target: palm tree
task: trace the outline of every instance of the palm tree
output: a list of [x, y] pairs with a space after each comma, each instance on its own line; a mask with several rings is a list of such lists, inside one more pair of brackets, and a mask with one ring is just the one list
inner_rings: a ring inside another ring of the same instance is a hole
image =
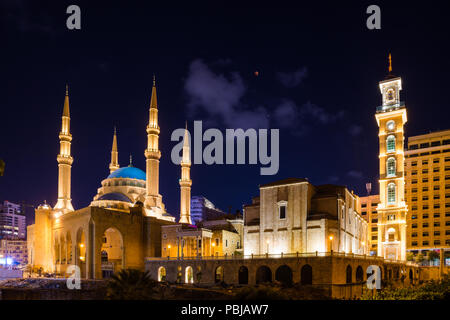
[[122, 269], [111, 277], [107, 287], [107, 298], [114, 300], [143, 300], [152, 299], [157, 287], [158, 283], [149, 277], [148, 271], [144, 272], [134, 269]]

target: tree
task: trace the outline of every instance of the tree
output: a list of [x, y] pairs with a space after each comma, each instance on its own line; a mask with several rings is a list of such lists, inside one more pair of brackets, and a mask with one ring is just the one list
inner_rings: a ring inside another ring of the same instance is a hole
[[420, 263], [424, 261], [424, 257], [422, 253], [418, 253], [420, 254], [416, 255], [415, 260], [417, 263]]
[[435, 260], [440, 258], [440, 254], [437, 252], [433, 250], [432, 250], [428, 252], [427, 259], [430, 263], [430, 264]]
[[149, 277], [148, 271], [144, 272], [134, 269], [123, 269], [112, 276], [107, 286], [107, 298], [114, 300], [139, 300], [152, 299], [154, 294], [156, 292], [157, 282]]
[[406, 256], [406, 260], [409, 261], [414, 261], [414, 257], [415, 258], [413, 253], [412, 252], [408, 252]]

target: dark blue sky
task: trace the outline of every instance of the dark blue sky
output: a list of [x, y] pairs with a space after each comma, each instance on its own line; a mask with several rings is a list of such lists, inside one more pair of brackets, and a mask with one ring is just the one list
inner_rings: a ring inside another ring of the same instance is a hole
[[[365, 9], [372, 3], [361, 1], [303, 3], [292, 1], [234, 3], [217, 1], [161, 4], [100, 1], [7, 1], [0, 3], [0, 34], [2, 40], [0, 66], [0, 157], [6, 161], [6, 173], [0, 180], [0, 199], [37, 205], [45, 199], [53, 205], [57, 196], [57, 155], [59, 151], [58, 134], [60, 130], [65, 84], [69, 84], [73, 142], [72, 197], [75, 208], [87, 207], [108, 172], [113, 126], [118, 127], [119, 163], [127, 166], [130, 153], [135, 166], [145, 170], [146, 128], [153, 72], [157, 78], [162, 157], [160, 168], [160, 191], [169, 212], [178, 216], [180, 168], [170, 162], [170, 152], [175, 143], [170, 141], [171, 131], [195, 120], [202, 120], [222, 130], [243, 126], [264, 126], [280, 129], [280, 170], [276, 176], [259, 176], [260, 165], [209, 166], [196, 164], [192, 168], [192, 195], [204, 195], [225, 211], [231, 205], [233, 213], [258, 193], [258, 185], [287, 177], [306, 177], [314, 184], [333, 183], [346, 185], [361, 195], [365, 195], [365, 183], [371, 181], [377, 192], [378, 146], [375, 108], [382, 102], [377, 83], [387, 75], [387, 54], [393, 53], [393, 73], [403, 78], [402, 96], [408, 111], [407, 136], [449, 128], [447, 92], [450, 69], [447, 19], [448, 5], [434, 0], [425, 6], [411, 2], [376, 2], [381, 8], [381, 30], [367, 30]], [[66, 27], [66, 7], [71, 4], [80, 5], [82, 14], [81, 31], [69, 31]]]

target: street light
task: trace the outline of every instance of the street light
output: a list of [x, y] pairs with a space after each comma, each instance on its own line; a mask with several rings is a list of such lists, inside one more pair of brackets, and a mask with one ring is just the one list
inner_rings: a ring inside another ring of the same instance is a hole
[[332, 236], [334, 235], [330, 235], [329, 237], [330, 243], [330, 252], [334, 251], [333, 250], [332, 242], [334, 237]]

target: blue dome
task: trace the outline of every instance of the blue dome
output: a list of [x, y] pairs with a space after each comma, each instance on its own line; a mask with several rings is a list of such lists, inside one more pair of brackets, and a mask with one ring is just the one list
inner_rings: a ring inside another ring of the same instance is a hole
[[129, 167], [123, 167], [116, 170], [110, 174], [107, 178], [107, 179], [112, 178], [129, 178], [133, 179], [146, 180], [146, 173], [143, 171], [135, 167], [127, 166]]
[[101, 196], [98, 200], [114, 200], [118, 201], [131, 202], [131, 201], [128, 197], [121, 193], [118, 193], [114, 192], [112, 193], [108, 193]]

